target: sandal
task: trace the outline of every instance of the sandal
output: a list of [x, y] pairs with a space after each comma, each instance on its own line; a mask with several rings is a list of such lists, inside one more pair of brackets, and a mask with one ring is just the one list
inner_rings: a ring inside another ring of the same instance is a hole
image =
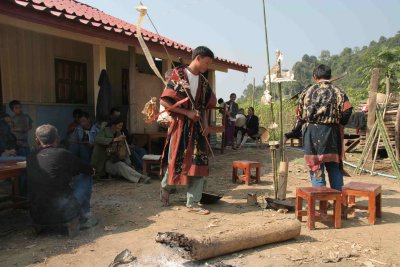
[[201, 215], [206, 215], [210, 214], [210, 211], [207, 210], [203, 208], [199, 207], [187, 207], [187, 211], [190, 212], [195, 213]]
[[161, 187], [160, 190], [160, 201], [162, 202], [162, 206], [167, 207], [165, 206], [169, 206], [169, 195], [170, 195], [169, 191]]

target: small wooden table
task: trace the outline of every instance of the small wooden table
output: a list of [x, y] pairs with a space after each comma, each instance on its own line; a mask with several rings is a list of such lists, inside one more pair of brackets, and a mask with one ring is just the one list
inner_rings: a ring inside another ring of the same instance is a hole
[[[366, 183], [358, 182], [351, 182], [342, 187], [342, 201], [344, 210], [343, 215], [344, 218], [347, 219], [347, 215], [350, 210], [355, 209], [368, 210], [369, 214], [369, 224], [373, 225], [376, 221], [376, 218], [381, 218], [381, 185], [375, 184]], [[356, 195], [358, 197], [368, 197], [368, 206], [361, 205], [357, 205], [355, 199]]]
[[[255, 183], [258, 183], [260, 180], [260, 170], [261, 166], [260, 162], [254, 161], [242, 160], [240, 161], [233, 161], [232, 164], [232, 182], [235, 183], [238, 179], [245, 182], [247, 186], [248, 185], [250, 184], [251, 176], [251, 169], [254, 168], [256, 169]], [[238, 168], [243, 169], [244, 173], [244, 175], [242, 175], [238, 176], [237, 170]]]
[[21, 199], [19, 188], [19, 176], [20, 176], [25, 172], [26, 168], [26, 164], [23, 164], [23, 162], [13, 161], [6, 161], [4, 162], [0, 162], [0, 180], [11, 179], [12, 183], [12, 198], [15, 205], [18, 204], [18, 203]]
[[[133, 133], [132, 135], [137, 141], [144, 140], [147, 144], [147, 149], [149, 154], [152, 154], [152, 140], [159, 139], [166, 139], [167, 137], [167, 132], [152, 132], [148, 133]], [[137, 145], [141, 146], [140, 141]]]
[[152, 165], [156, 165], [160, 166], [161, 164], [161, 155], [144, 155], [142, 159], [143, 159], [143, 174], [147, 176], [149, 176], [152, 174], [151, 167]]
[[[325, 187], [300, 187], [296, 189], [296, 215], [297, 219], [301, 222], [302, 220], [302, 216], [308, 216], [308, 221], [307, 221], [309, 229], [311, 230], [315, 229], [315, 221], [328, 221], [333, 222], [336, 229], [341, 227], [341, 192], [337, 190]], [[327, 200], [334, 200], [334, 208], [333, 215], [327, 215]], [[302, 205], [304, 199], [308, 202], [308, 207], [307, 211], [302, 210]], [[320, 201], [319, 209], [320, 210], [316, 211], [316, 201]]]

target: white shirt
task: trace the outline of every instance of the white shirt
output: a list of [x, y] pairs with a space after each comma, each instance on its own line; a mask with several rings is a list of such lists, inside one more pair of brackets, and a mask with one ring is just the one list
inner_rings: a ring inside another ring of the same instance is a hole
[[190, 72], [189, 69], [186, 68], [186, 72], [188, 79], [189, 82], [191, 95], [192, 95], [194, 99], [195, 99], [198, 88], [199, 82], [199, 75], [195, 75]]

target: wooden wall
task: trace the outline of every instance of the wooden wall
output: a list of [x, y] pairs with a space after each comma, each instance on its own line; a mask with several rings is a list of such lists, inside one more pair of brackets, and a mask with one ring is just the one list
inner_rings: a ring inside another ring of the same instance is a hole
[[146, 132], [158, 132], [158, 126], [156, 122], [153, 122], [149, 124], [144, 122], [144, 116], [141, 112], [143, 109], [146, 102], [150, 101], [151, 97], [155, 97], [159, 98], [161, 94], [163, 88], [158, 77], [149, 74], [137, 73], [136, 85], [137, 91], [134, 96], [135, 101], [134, 110], [131, 110], [131, 116], [135, 116], [134, 119], [134, 123], [131, 127], [132, 131], [136, 133], [143, 133], [146, 128]]
[[[18, 99], [29, 108], [29, 112], [36, 122], [45, 123], [43, 122], [53, 123], [58, 127], [65, 121], [60, 119], [70, 117], [71, 107], [79, 107], [76, 105], [56, 103], [55, 88], [54, 60], [57, 58], [86, 63], [87, 65], [88, 96], [87, 111], [93, 111], [94, 99], [94, 86], [97, 82], [99, 74], [93, 74], [93, 48], [92, 44], [55, 36], [26, 29], [14, 27], [0, 22], [0, 63], [3, 103], [7, 103], [14, 99]], [[141, 112], [145, 104], [152, 96], [159, 97], [163, 88], [163, 84], [154, 74], [140, 73], [141, 72], [151, 72], [143, 55], [136, 54], [135, 92], [131, 92], [134, 101], [129, 114], [133, 120], [130, 126], [132, 132], [141, 133], [158, 131], [157, 123], [147, 124], [143, 121], [144, 116]], [[122, 68], [129, 68], [129, 56], [128, 51], [106, 48], [106, 66], [113, 89], [113, 106], [122, 107]], [[44, 105], [63, 107], [60, 112], [64, 114], [56, 117], [61, 121], [54, 121], [49, 117], [40, 118], [36, 116], [46, 116], [46, 112], [39, 112], [39, 107]]]
[[88, 70], [88, 104], [93, 104], [93, 86], [91, 81], [93, 80], [92, 67], [93, 56], [92, 45], [62, 38], [48, 35], [0, 24], [0, 65], [2, 81], [3, 97], [4, 104], [13, 99], [18, 99], [26, 103], [55, 103], [54, 59], [58, 58], [86, 63]]

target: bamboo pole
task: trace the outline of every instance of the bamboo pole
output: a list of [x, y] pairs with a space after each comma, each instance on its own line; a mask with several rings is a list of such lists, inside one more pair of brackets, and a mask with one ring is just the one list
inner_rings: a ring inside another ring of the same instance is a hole
[[[372, 163], [371, 170], [371, 176], [374, 170], [376, 160], [379, 148], [381, 136], [381, 133], [379, 133], [376, 145], [376, 147]], [[383, 114], [383, 118], [384, 120], [385, 116], [388, 104], [392, 95], [390, 94], [391, 93], [387, 94], [385, 99], [384, 106]]]
[[380, 73], [380, 69], [378, 68], [373, 68], [370, 83], [369, 93], [368, 102], [368, 108], [367, 129], [367, 137], [368, 137], [375, 122], [376, 103], [376, 99], [379, 82]]
[[379, 129], [382, 134], [382, 139], [383, 141], [390, 160], [396, 176], [397, 176], [398, 179], [400, 179], [400, 169], [399, 164], [397, 161], [391, 145], [390, 146], [390, 142], [389, 137], [385, 128], [384, 123], [382, 116], [383, 115], [379, 112], [380, 108], [378, 106], [377, 119]]
[[[267, 59], [268, 71], [269, 89], [269, 90], [272, 96], [272, 89], [271, 74], [270, 61], [269, 52], [268, 37], [267, 24], [266, 17], [266, 13], [265, 0], [263, 0], [263, 6], [264, 24], [265, 35], [266, 47]], [[270, 107], [272, 122], [275, 122], [275, 118], [273, 108], [273, 104], [271, 101]]]
[[285, 151], [283, 137], [283, 107], [282, 94], [282, 90], [281, 83], [278, 83], [279, 101], [279, 108], [280, 130], [279, 148], [280, 152], [280, 160], [283, 161], [284, 161], [285, 157]]
[[356, 168], [355, 167], [354, 173], [357, 174], [358, 174], [361, 169], [362, 168], [360, 168], [363, 163], [363, 162], [368, 155], [368, 150], [371, 144], [372, 140], [377, 128], [377, 123], [375, 120], [375, 123], [373, 125], [369, 135], [367, 137], [365, 145], [363, 150]]
[[276, 149], [277, 141], [270, 141], [269, 143], [270, 147], [271, 157], [271, 163], [273, 176], [274, 188], [274, 193], [275, 199], [277, 199], [278, 193], [277, 169], [276, 158]]
[[255, 77], [253, 77], [253, 85], [252, 100], [252, 106], [254, 109], [254, 102], [255, 88]]

